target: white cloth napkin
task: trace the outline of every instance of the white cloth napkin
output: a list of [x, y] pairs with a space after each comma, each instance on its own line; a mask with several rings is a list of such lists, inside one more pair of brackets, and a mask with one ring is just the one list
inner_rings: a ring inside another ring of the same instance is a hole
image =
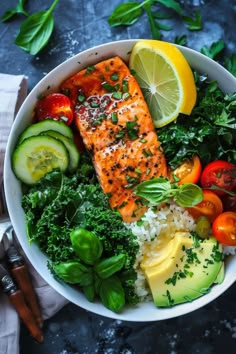
[[[0, 74], [0, 183], [2, 179], [4, 155], [8, 137], [14, 118], [27, 94], [27, 78], [22, 75], [16, 75]], [[19, 318], [15, 310], [9, 302], [5, 294], [0, 291], [0, 354], [19, 354], [20, 323]], [[48, 285], [32, 266], [25, 256], [26, 262], [39, 302], [43, 318], [48, 319], [61, 309], [68, 301]]]

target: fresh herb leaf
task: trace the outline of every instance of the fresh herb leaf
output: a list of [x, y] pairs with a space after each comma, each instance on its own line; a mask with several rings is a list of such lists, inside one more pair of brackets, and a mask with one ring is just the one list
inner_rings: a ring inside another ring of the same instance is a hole
[[176, 36], [174, 40], [174, 43], [180, 45], [185, 46], [187, 43], [187, 36], [185, 35], [181, 35], [183, 36]]
[[2, 16], [1, 19], [2, 22], [5, 22], [12, 18], [14, 16], [18, 14], [22, 14], [26, 16], [28, 16], [29, 15], [24, 8], [26, 0], [19, 0], [19, 1], [15, 8], [8, 9]]
[[180, 2], [178, 2], [174, 0], [157, 0], [153, 2], [156, 2], [160, 3], [166, 7], [171, 9], [178, 13], [180, 15], [184, 14], [183, 13], [183, 9], [179, 3]]
[[197, 30], [201, 30], [202, 28], [202, 20], [201, 16], [200, 11], [195, 11], [194, 16], [195, 16], [194, 18], [187, 16], [183, 16], [182, 18], [184, 22], [188, 25], [187, 28], [188, 30], [192, 31]]
[[164, 24], [156, 20], [158, 20], [170, 17], [172, 15], [163, 15], [159, 10], [153, 9], [154, 5], [157, 6], [157, 4], [164, 6], [169, 9], [175, 11], [178, 15], [183, 15], [183, 10], [181, 6], [177, 1], [173, 0], [146, 0], [141, 2], [130, 2], [117, 6], [111, 15], [108, 19], [110, 26], [131, 25], [138, 21], [138, 20], [144, 12], [146, 12], [148, 19], [149, 24], [153, 39], [161, 39], [161, 30], [171, 30], [172, 28], [170, 25]]
[[180, 114], [176, 121], [164, 127], [157, 130], [158, 135], [165, 153], [166, 158], [172, 169], [176, 168], [182, 163], [184, 159], [191, 159], [195, 152], [200, 158], [203, 166], [211, 161], [221, 159], [226, 159], [234, 164], [236, 163], [236, 153], [235, 149], [236, 143], [236, 94], [234, 93], [225, 95], [218, 87], [217, 83], [213, 81], [209, 81], [206, 76], [200, 76], [195, 73], [198, 96], [196, 104], [189, 118], [184, 115]]
[[151, 203], [155, 205], [165, 202], [169, 201], [169, 199], [173, 199], [177, 204], [183, 207], [191, 207], [201, 202], [203, 198], [203, 193], [201, 189], [198, 185], [187, 183], [179, 186], [177, 182], [171, 183], [167, 178], [159, 177], [149, 180], [145, 181], [136, 186], [134, 190], [135, 194], [145, 199]]
[[150, 2], [150, 0], [146, 0], [146, 1], [141, 3], [137, 2], [130, 2], [117, 6], [111, 15], [108, 19], [110, 26], [131, 25], [135, 23], [139, 18], [142, 14], [143, 10], [142, 9], [144, 3], [146, 3]]
[[211, 58], [212, 59], [216, 59], [219, 54], [221, 54], [224, 49], [224, 47], [225, 45], [223, 40], [218, 40], [220, 41], [214, 42], [209, 46], [211, 47], [205, 46], [203, 46], [200, 51], [203, 54]]
[[153, 39], [161, 39], [161, 34], [159, 24], [155, 19], [156, 16], [153, 13], [151, 9], [151, 5], [153, 5], [149, 3], [145, 5], [144, 8], [147, 14], [148, 18], [148, 20]]
[[224, 63], [226, 69], [236, 77], [236, 53], [235, 53], [230, 56], [225, 58]]
[[15, 43], [17, 45], [24, 50], [32, 55], [38, 54], [47, 44], [50, 38], [53, 31], [54, 25], [54, 19], [52, 13], [59, 0], [54, 0], [54, 1], [49, 9], [45, 11], [41, 11], [33, 14], [28, 17], [22, 24], [20, 28], [20, 31], [16, 38]]

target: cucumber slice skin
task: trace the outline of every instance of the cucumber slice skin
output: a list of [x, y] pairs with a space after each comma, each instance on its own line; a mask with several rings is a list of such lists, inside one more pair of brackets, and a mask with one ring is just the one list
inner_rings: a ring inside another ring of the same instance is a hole
[[57, 132], [52, 130], [47, 131], [43, 132], [39, 135], [47, 135], [59, 140], [63, 143], [68, 151], [70, 160], [68, 170], [69, 172], [73, 172], [77, 169], [79, 162], [80, 155], [78, 150], [73, 140], [66, 137], [60, 133]]
[[18, 144], [22, 143], [23, 140], [32, 136], [37, 136], [42, 132], [51, 130], [56, 131], [67, 137], [71, 139], [73, 139], [73, 134], [71, 128], [64, 123], [64, 122], [51, 119], [45, 119], [45, 120], [32, 124], [23, 131], [19, 138], [18, 143]]
[[12, 168], [17, 178], [22, 182], [29, 185], [32, 185], [36, 183], [45, 175], [50, 172], [54, 169], [59, 168], [63, 172], [67, 171], [69, 164], [69, 155], [67, 150], [64, 144], [60, 141], [52, 137], [48, 136], [33, 136], [26, 139], [20, 144], [16, 148], [13, 153], [12, 158]]

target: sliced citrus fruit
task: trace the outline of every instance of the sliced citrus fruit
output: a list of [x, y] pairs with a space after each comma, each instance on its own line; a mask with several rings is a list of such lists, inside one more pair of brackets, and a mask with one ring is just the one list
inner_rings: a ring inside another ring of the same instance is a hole
[[129, 67], [135, 71], [135, 76], [141, 88], [149, 108], [154, 124], [158, 128], [164, 126], [176, 119], [179, 113], [190, 115], [196, 101], [196, 88], [192, 71], [186, 59], [179, 49], [173, 44], [167, 42], [155, 40], [139, 40], [134, 46], [131, 53]]

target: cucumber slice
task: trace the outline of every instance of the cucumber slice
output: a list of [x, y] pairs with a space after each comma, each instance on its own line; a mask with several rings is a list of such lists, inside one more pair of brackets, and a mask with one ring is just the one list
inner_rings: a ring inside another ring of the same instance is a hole
[[41, 135], [48, 135], [52, 137], [61, 141], [65, 146], [68, 151], [70, 160], [68, 170], [71, 172], [75, 171], [77, 169], [79, 161], [79, 157], [80, 157], [78, 150], [75, 144], [72, 139], [70, 139], [59, 133], [55, 131], [51, 130], [41, 133]]
[[24, 140], [21, 144], [17, 145], [17, 146], [13, 153], [12, 158], [12, 167], [15, 174], [17, 178], [26, 184], [34, 184], [46, 174], [54, 169], [59, 168], [62, 172], [66, 171], [69, 165], [69, 155], [67, 150], [64, 144], [60, 141], [52, 137], [48, 136], [34, 136]]
[[64, 123], [65, 122], [50, 119], [46, 119], [46, 120], [35, 123], [31, 125], [23, 131], [24, 132], [20, 135], [18, 143], [21, 143], [23, 140], [32, 136], [36, 136], [45, 131], [54, 130], [71, 139], [73, 139], [73, 134], [71, 128]]

